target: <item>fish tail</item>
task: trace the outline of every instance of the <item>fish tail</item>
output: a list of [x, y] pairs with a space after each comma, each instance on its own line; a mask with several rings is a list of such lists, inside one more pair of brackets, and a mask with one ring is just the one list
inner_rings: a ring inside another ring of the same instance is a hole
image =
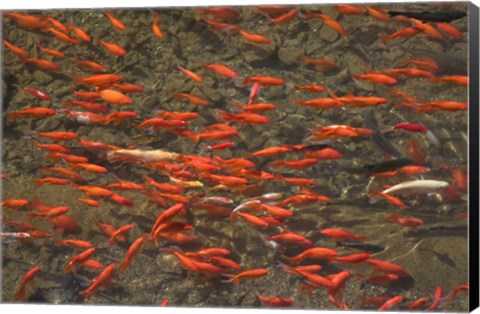
[[385, 217], [385, 219], [386, 221], [397, 222], [399, 217], [397, 214], [393, 213], [390, 214]]
[[241, 76], [237, 77], [232, 78], [236, 87], [244, 87], [245, 85], [245, 78], [241, 77]]
[[276, 169], [283, 166], [284, 165], [284, 161], [280, 160], [272, 162], [271, 161], [270, 166], [271, 166]]
[[14, 298], [15, 301], [20, 301], [24, 300], [25, 296], [25, 286], [26, 285], [22, 284], [19, 290], [15, 293]]
[[93, 293], [91, 290], [87, 289], [88, 290], [85, 290], [79, 293], [84, 296], [88, 299], [90, 299], [92, 297]]
[[224, 273], [226, 274], [222, 274], [222, 276], [225, 276], [231, 279], [222, 280], [221, 283], [230, 283], [232, 282], [238, 284], [239, 282], [237, 278], [235, 278], [236, 276], [232, 274], [228, 274]]
[[126, 260], [122, 261], [118, 266], [117, 269], [122, 272], [125, 272], [128, 267], [129, 267], [130, 263]]
[[391, 36], [387, 35], [380, 35], [379, 37], [381, 41], [385, 43], [386, 42], [392, 40]]
[[13, 113], [9, 115], [7, 119], [8, 122], [14, 122], [20, 115], [17, 113]]
[[361, 242], [363, 242], [367, 240], [367, 236], [357, 236], [356, 239], [357, 240]]
[[300, 98], [296, 96], [294, 96], [295, 103], [298, 105], [303, 105], [301, 106], [305, 105], [305, 101], [304, 101]]
[[284, 255], [281, 256], [288, 261], [293, 264], [297, 264], [298, 262], [298, 260], [294, 257], [288, 257]]

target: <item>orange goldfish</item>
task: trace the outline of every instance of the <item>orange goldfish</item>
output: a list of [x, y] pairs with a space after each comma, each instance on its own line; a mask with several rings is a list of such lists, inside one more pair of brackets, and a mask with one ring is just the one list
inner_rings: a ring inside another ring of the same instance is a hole
[[125, 28], [126, 28], [124, 24], [114, 17], [112, 12], [110, 11], [105, 11], [105, 14], [107, 17], [111, 22], [114, 27], [121, 30], [125, 30]]

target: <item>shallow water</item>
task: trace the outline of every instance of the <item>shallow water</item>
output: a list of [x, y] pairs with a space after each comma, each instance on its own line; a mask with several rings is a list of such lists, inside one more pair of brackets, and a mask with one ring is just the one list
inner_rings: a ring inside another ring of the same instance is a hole
[[[249, 158], [258, 170], [316, 180], [313, 191], [329, 197], [330, 201], [290, 207], [295, 213], [284, 222], [284, 227], [311, 239], [316, 246], [336, 249], [341, 256], [362, 252], [337, 245], [335, 241], [322, 236], [319, 231], [326, 228], [340, 228], [368, 237], [367, 243], [379, 245], [386, 249], [371, 256], [400, 265], [411, 275], [386, 286], [363, 281], [357, 275], [371, 273], [369, 264], [357, 266], [320, 260], [307, 260], [301, 264], [321, 264], [320, 275], [325, 276], [347, 270], [351, 272], [343, 292], [343, 301], [352, 309], [379, 308], [362, 304], [362, 299], [377, 296], [404, 296], [400, 309], [420, 297], [429, 296], [432, 300], [436, 287], [442, 287], [445, 296], [456, 287], [467, 282], [467, 221], [456, 218], [467, 210], [465, 193], [455, 202], [441, 191], [432, 195], [400, 196], [407, 206], [400, 209], [381, 200], [370, 205], [368, 192], [382, 191], [382, 187], [420, 178], [454, 182], [444, 163], [456, 169], [467, 165], [467, 111], [422, 113], [393, 105], [401, 100], [391, 96], [387, 87], [353, 79], [351, 75], [393, 68], [397, 62], [429, 54], [439, 63], [453, 55], [461, 60], [458, 66], [452, 61], [440, 68], [442, 76], [455, 74], [466, 75], [468, 40], [435, 40], [421, 34], [384, 43], [378, 39], [378, 34], [390, 34], [405, 26], [398, 23], [381, 22], [368, 15], [341, 16], [332, 5], [300, 8], [320, 12], [338, 20], [350, 35], [341, 37], [319, 19], [296, 19], [284, 25], [269, 24], [267, 17], [253, 7], [240, 7], [241, 17], [232, 23], [250, 32], [266, 36], [273, 41], [269, 44], [251, 44], [238, 35], [222, 33], [206, 25], [195, 10], [157, 10], [165, 39], [160, 39], [152, 35], [152, 10], [113, 10], [113, 14], [127, 26], [125, 31], [115, 29], [101, 10], [28, 12], [33, 15], [49, 16], [80, 27], [93, 37], [120, 45], [129, 52], [123, 57], [114, 57], [98, 43], [65, 44], [47, 33], [19, 28], [12, 18], [2, 18], [3, 38], [30, 52], [32, 56], [52, 60], [63, 69], [57, 73], [49, 73], [23, 63], [4, 46], [2, 91], [3, 105], [2, 174], [9, 175], [2, 183], [2, 199], [33, 199], [38, 196], [44, 205], [69, 207], [68, 214], [82, 229], [74, 235], [58, 233], [41, 217], [32, 221], [35, 227], [52, 233], [54, 237], [2, 244], [2, 301], [11, 303], [23, 275], [34, 266], [41, 266], [33, 288], [28, 288], [26, 302], [159, 305], [166, 298], [171, 306], [264, 307], [255, 294], [292, 298], [296, 307], [315, 309], [335, 309], [324, 288], [315, 288], [311, 296], [298, 290], [305, 281], [298, 276], [286, 274], [277, 264], [286, 261], [280, 253], [265, 245], [263, 238], [280, 233], [280, 227], [258, 228], [238, 218], [234, 221], [224, 216], [209, 216], [192, 202], [187, 205], [187, 217], [179, 219], [194, 227], [185, 233], [197, 239], [189, 244], [175, 244], [163, 239], [158, 247], [147, 243], [125, 273], [114, 273], [115, 284], [102, 288], [88, 301], [78, 293], [86, 287], [62, 271], [65, 264], [81, 251], [55, 244], [55, 239], [74, 237], [91, 242], [96, 249], [94, 259], [105, 265], [122, 262], [130, 243], [149, 230], [164, 207], [149, 201], [141, 191], [115, 191], [133, 201], [134, 207], [122, 206], [108, 200], [101, 200], [101, 207], [91, 207], [76, 201], [85, 195], [70, 186], [44, 185], [38, 188], [32, 181], [47, 176], [40, 169], [55, 165], [40, 148], [32, 146], [25, 134], [28, 130], [47, 131], [74, 131], [82, 138], [125, 148], [154, 149], [207, 157], [238, 158], [267, 147], [305, 143], [311, 129], [331, 125], [363, 126], [366, 113], [372, 109], [380, 124], [417, 123], [428, 127], [442, 144], [438, 148], [424, 134], [395, 130], [385, 135], [402, 156], [409, 156], [407, 143], [412, 137], [425, 154], [429, 172], [419, 176], [400, 175], [386, 178], [352, 173], [345, 170], [384, 161], [386, 155], [367, 137], [335, 139], [328, 145], [341, 153], [342, 159], [324, 160], [305, 170], [275, 169], [268, 164], [275, 160], [302, 159], [301, 155], [290, 152], [282, 156]], [[139, 118], [116, 125], [81, 124], [70, 116], [59, 114], [38, 120], [20, 119], [10, 123], [6, 119], [10, 113], [32, 106], [44, 106], [60, 110], [64, 102], [74, 99], [70, 91], [86, 88], [75, 83], [74, 69], [83, 77], [90, 75], [75, 67], [74, 54], [104, 65], [108, 72], [123, 76], [122, 83], [140, 84], [145, 90], [141, 93], [131, 93], [134, 104], [113, 109], [135, 111]], [[266, 75], [285, 79], [285, 85], [261, 88], [256, 101], [275, 104], [277, 109], [261, 113], [270, 119], [269, 124], [243, 125], [229, 123], [241, 132], [233, 140], [234, 148], [212, 152], [205, 147], [221, 142], [201, 140], [193, 146], [192, 139], [164, 130], [151, 131], [134, 128], [158, 110], [199, 112], [200, 117], [189, 122], [187, 128], [196, 133], [217, 122], [217, 110], [239, 113], [232, 101], [247, 104], [251, 88], [202, 69], [205, 64], [223, 63], [243, 76]], [[264, 268], [269, 271], [267, 276], [254, 281], [246, 280], [240, 284], [222, 283], [223, 277], [190, 274], [183, 270], [175, 257], [160, 249], [177, 245], [187, 252], [209, 247], [223, 247], [232, 251], [228, 257], [241, 265], [242, 270]], [[60, 142], [71, 149], [72, 154], [89, 157], [89, 162], [107, 167], [108, 174], [94, 174], [79, 170], [88, 185], [104, 185], [116, 183], [115, 177], [141, 184], [147, 174], [160, 182], [169, 180], [162, 173], [139, 164], [123, 162], [110, 163], [102, 156], [87, 151], [76, 141]], [[313, 83], [330, 88], [338, 96], [351, 92], [355, 95], [385, 97], [389, 102], [371, 109], [348, 107], [323, 110], [296, 105], [295, 98], [310, 99], [329, 96], [293, 90], [293, 86]], [[430, 83], [429, 79], [401, 77], [394, 87], [424, 101], [467, 101], [467, 87]], [[95, 224], [94, 219], [118, 227], [133, 223], [127, 244], [110, 246]], [[187, 189], [186, 197], [201, 193], [232, 198], [231, 210], [249, 197], [229, 189], [217, 191], [210, 189], [215, 185], [201, 178], [195, 169], [187, 168], [205, 185], [198, 189]], [[468, 11], [467, 3], [443, 4], [382, 4], [377, 7], [398, 11], [453, 10]], [[278, 180], [265, 182], [253, 195], [280, 191], [285, 199], [299, 192], [299, 188]], [[422, 219], [425, 224], [413, 229], [385, 221], [387, 213]], [[336, 68], [327, 72], [297, 60], [301, 54], [336, 62]], [[174, 92], [187, 92], [210, 101], [208, 106], [200, 107], [172, 98]], [[464, 311], [468, 309], [468, 297], [463, 292], [444, 311]], [[51, 103], [37, 100], [17, 86], [41, 89], [52, 97]], [[40, 52], [36, 44], [37, 39], [46, 47], [60, 50], [68, 56], [63, 59], [55, 59]], [[4, 221], [24, 221], [29, 209], [3, 211]], [[201, 75], [205, 82], [197, 84], [177, 69], [179, 64]], [[468, 38], [467, 18], [451, 22]], [[289, 244], [284, 255], [294, 256], [304, 251], [301, 246]], [[100, 273], [82, 268], [77, 273], [93, 280]], [[2, 225], [3, 231], [17, 231], [11, 226]], [[36, 137], [39, 142], [50, 143], [47, 139]], [[66, 165], [60, 160], [56, 166]]]

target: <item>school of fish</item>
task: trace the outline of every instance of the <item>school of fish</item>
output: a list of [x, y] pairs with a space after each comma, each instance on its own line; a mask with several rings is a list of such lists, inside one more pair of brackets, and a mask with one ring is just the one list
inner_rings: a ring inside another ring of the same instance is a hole
[[[309, 208], [315, 213], [350, 199], [362, 199], [366, 207], [383, 208], [385, 222], [395, 233], [429, 229], [427, 207], [437, 200], [461, 209], [439, 219], [448, 222], [453, 219], [466, 223], [468, 183], [466, 159], [433, 164], [418, 140], [437, 148], [443, 144], [437, 125], [425, 125], [425, 116], [437, 116], [441, 126], [443, 117], [451, 114], [466, 120], [468, 76], [461, 71], [447, 73], [437, 58], [422, 56], [400, 59], [389, 67], [378, 68], [375, 61], [356, 63], [356, 73], [347, 74], [348, 88], [320, 83], [347, 65], [308, 51], [292, 57], [294, 66], [313, 73], [314, 81], [294, 81], [283, 75], [292, 65], [280, 72], [267, 62], [258, 66], [242, 65], [218, 51], [217, 59], [199, 63], [200, 51], [192, 51], [176, 30], [163, 21], [170, 15], [195, 30], [206, 33], [204, 45], [208, 45], [209, 37], [225, 42], [241, 40], [243, 49], [232, 54], [261, 53], [264, 46], [281, 46], [285, 41], [276, 37], [292, 27], [322, 27], [320, 32], [333, 32], [339, 43], [354, 40], [347, 21], [360, 18], [374, 21], [381, 27], [375, 38], [381, 46], [422, 37], [426, 43], [440, 43], [446, 47], [465, 40], [467, 32], [455, 26], [465, 15], [434, 15], [440, 9], [432, 6], [432, 14], [389, 12], [388, 5], [377, 6], [337, 4], [335, 17], [307, 6], [212, 7], [183, 9], [191, 12], [191, 19], [183, 22], [178, 10], [142, 10], [149, 22], [128, 24], [129, 10], [92, 10], [92, 14], [109, 21], [106, 39], [94, 36], [101, 31], [72, 16], [53, 18], [41, 12], [3, 12], [3, 71], [14, 77], [21, 76], [4, 63], [14, 64], [31, 73], [41, 72], [64, 88], [64, 92], [46, 91], [37, 81], [28, 86], [10, 84], [8, 93], [21, 93], [25, 102], [3, 104], [3, 135], [17, 139], [17, 145], [26, 146], [42, 161], [31, 182], [24, 182], [38, 192], [5, 199], [6, 189], [2, 192], [1, 240], [4, 247], [17, 245], [17, 250], [36, 252], [43, 246], [52, 246], [63, 263], [54, 270], [51, 265], [20, 263], [4, 250], [3, 263], [15, 263], [21, 274], [14, 286], [3, 286], [5, 302], [29, 302], [41, 281], [59, 280], [64, 292], [76, 293], [62, 302], [94, 302], [103, 295], [114, 295], [131, 284], [124, 275], [133, 271], [142, 276], [142, 261], [161, 261], [158, 271], [174, 268], [181, 280], [211, 283], [224, 288], [233, 285], [248, 286], [256, 306], [306, 308], [297, 295], [321, 296], [332, 309], [455, 310], [454, 301], [468, 296], [468, 282], [452, 275], [455, 288], [445, 292], [441, 286], [420, 298], [408, 297], [408, 289], [397, 289], [413, 278], [411, 269], [376, 255], [387, 249], [368, 234], [357, 234], [344, 225], [327, 221], [312, 229], [300, 228], [302, 212]], [[172, 45], [182, 50], [182, 58], [167, 54], [152, 62], [170, 62], [169, 73], [153, 74], [162, 78], [148, 86], [141, 83], [142, 72], [131, 65], [134, 54], [125, 31], [136, 26], [150, 34], [150, 48]], [[280, 271], [291, 286], [289, 296], [259, 291], [253, 280], [266, 280]], [[409, 92], [410, 85], [437, 86], [455, 91], [450, 99], [418, 99]], [[346, 186], [340, 195], [331, 192], [322, 180], [340, 175], [361, 186], [362, 192], [354, 196]], [[385, 287], [387, 294], [352, 299], [345, 290], [354, 284]], [[261, 250], [246, 251], [248, 245], [228, 245], [232, 229], [253, 235]], [[42, 191], [52, 184], [70, 203], [49, 203]], [[124, 141], [109, 142], [102, 139], [102, 129], [125, 134]], [[142, 105], [158, 93], [171, 100], [145, 109]], [[176, 306], [159, 287], [159, 297], [149, 305]], [[4, 189], [13, 178], [6, 170], [10, 159], [4, 157], [1, 174]], [[270, 257], [262, 265], [250, 266], [252, 260], [263, 251]], [[372, 143], [367, 152], [351, 151], [351, 143]], [[275, 137], [270, 129], [285, 129], [271, 145], [257, 145]], [[337, 115], [356, 115], [351, 125], [342, 124]], [[176, 80], [181, 88], [172, 92], [161, 87]], [[15, 30], [30, 39], [17, 41], [8, 36]], [[102, 241], [92, 241], [85, 229], [101, 234]], [[98, 218], [78, 221], [74, 219], [88, 214]], [[357, 84], [367, 85], [371, 93], [356, 89]], [[287, 125], [293, 115], [301, 125]], [[395, 125], [382, 124], [388, 114]], [[147, 281], [156, 276], [154, 272], [139, 279]], [[254, 21], [261, 21], [261, 32], [252, 25]], [[359, 159], [354, 156], [375, 156], [375, 159]], [[398, 119], [406, 113], [414, 119]], [[312, 226], [319, 225], [313, 217]], [[294, 112], [306, 112], [305, 117]]]

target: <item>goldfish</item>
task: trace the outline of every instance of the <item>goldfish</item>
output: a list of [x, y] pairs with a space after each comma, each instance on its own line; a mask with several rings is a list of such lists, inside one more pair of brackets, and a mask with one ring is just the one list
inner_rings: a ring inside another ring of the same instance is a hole
[[8, 42], [7, 40], [3, 39], [2, 38], [3, 43], [15, 54], [21, 57], [28, 57], [29, 55], [30, 54], [26, 51]]
[[174, 93], [173, 96], [177, 99], [182, 100], [186, 100], [198, 106], [206, 106], [210, 103], [208, 101], [195, 96], [187, 93]]
[[436, 23], [436, 26], [438, 30], [443, 33], [456, 39], [461, 39], [464, 37], [463, 36], [462, 32], [452, 25], [448, 23]]
[[92, 243], [85, 241], [74, 239], [58, 239], [54, 242], [57, 242], [55, 243], [62, 246], [69, 245], [67, 246], [72, 246], [79, 249], [88, 249], [93, 247]]
[[348, 34], [347, 32], [341, 24], [334, 19], [330, 17], [327, 15], [319, 13], [309, 13], [303, 18], [311, 18], [313, 17], [321, 19], [323, 23], [336, 32], [340, 35], [343, 36], [347, 36]]
[[405, 226], [412, 227], [416, 227], [424, 224], [423, 220], [414, 218], [406, 218], [400, 217], [397, 215], [393, 213], [388, 215], [385, 218], [385, 220], [389, 221]]
[[42, 107], [35, 107], [33, 108], [28, 108], [15, 112], [9, 114], [7, 120], [7, 121], [12, 122], [20, 118], [23, 118], [28, 117], [37, 119], [55, 115], [56, 111], [53, 109]]
[[428, 130], [428, 128], [427, 128], [422, 125], [410, 123], [400, 123], [402, 124], [397, 124], [393, 126], [393, 129], [402, 129], [411, 132], [427, 132]]
[[121, 90], [121, 91], [133, 93], [131, 92], [143, 92], [144, 90], [145, 89], [141, 86], [132, 84], [113, 84], [113, 86]]
[[197, 12], [201, 14], [208, 14], [213, 16], [218, 19], [229, 20], [235, 20], [239, 18], [240, 14], [240, 12], [236, 9], [228, 7], [212, 7], [210, 8], [205, 8], [197, 9]]
[[127, 251], [125, 259], [118, 265], [118, 269], [123, 272], [130, 266], [133, 260], [133, 258], [141, 252], [142, 246], [144, 239], [140, 236], [129, 248]]
[[293, 9], [288, 12], [281, 15], [275, 18], [270, 18], [269, 22], [271, 23], [278, 24], [285, 24], [290, 22], [294, 19], [298, 12], [298, 9]]
[[133, 224], [129, 224], [124, 226], [123, 226], [115, 230], [110, 237], [109, 241], [108, 239], [108, 244], [113, 245], [115, 242], [116, 238], [120, 235], [122, 235], [127, 232], [133, 228]]
[[55, 185], [65, 185], [69, 184], [69, 180], [62, 179], [53, 177], [47, 177], [45, 178], [34, 180], [33, 181], [36, 185], [37, 188], [41, 186], [46, 183], [49, 183]]
[[64, 33], [68, 33], [68, 28], [59, 21], [51, 17], [48, 17], [46, 18], [50, 24], [60, 31]]
[[14, 294], [13, 299], [16, 301], [23, 301], [25, 298], [26, 290], [26, 286], [29, 282], [32, 287], [34, 286], [33, 281], [40, 270], [40, 266], [35, 266], [25, 273], [21, 280], [21, 284], [19, 290]]
[[297, 244], [303, 246], [307, 248], [311, 248], [315, 245], [314, 244], [311, 240], [305, 237], [298, 234], [296, 234], [292, 232], [287, 232], [285, 233], [273, 236], [267, 238], [268, 241], [281, 241], [283, 242]]
[[111, 280], [113, 276], [115, 268], [116, 267], [114, 263], [111, 263], [110, 265], [105, 268], [102, 272], [93, 282], [89, 287], [89, 288], [79, 293], [84, 296], [88, 299], [90, 299], [94, 292], [100, 288], [100, 287], [108, 285], [108, 284]]
[[384, 261], [376, 259], [368, 259], [366, 262], [370, 264], [377, 270], [387, 274], [392, 274], [396, 275], [400, 277], [409, 277], [410, 275], [400, 266], [399, 265]]
[[74, 56], [76, 65], [86, 72], [101, 73], [107, 72], [106, 71], [105, 67], [98, 63], [93, 61], [79, 59], [77, 55], [75, 54]]
[[393, 85], [397, 83], [396, 79], [387, 75], [375, 72], [371, 73], [370, 73], [359, 75], [352, 75], [353, 78], [357, 80], [366, 80], [370, 81], [374, 84], [387, 85]]
[[256, 34], [250, 33], [240, 29], [239, 32], [242, 37], [246, 40], [252, 43], [259, 44], [266, 44], [271, 43], [271, 40], [269, 38]]
[[2, 201], [1, 206], [2, 209], [19, 209], [26, 206], [30, 203], [30, 201], [22, 199], [6, 199]]
[[199, 83], [203, 82], [203, 79], [197, 74], [183, 67], [179, 66], [177, 67], [186, 75], [195, 81], [195, 82]]
[[336, 4], [335, 7], [337, 11], [341, 14], [348, 15], [361, 15], [365, 12], [362, 10], [358, 7], [353, 5], [341, 4]]
[[157, 12], [153, 12], [154, 14], [154, 20], [152, 26], [152, 31], [157, 38], [163, 39], [165, 36], [160, 27], [158, 24], [159, 20], [159, 16]]
[[322, 92], [326, 90], [325, 87], [320, 86], [311, 84], [313, 85], [294, 86], [294, 89], [297, 90], [306, 90], [310, 92]]
[[115, 28], [122, 30], [125, 30], [126, 28], [124, 24], [114, 17], [112, 12], [110, 11], [105, 11], [105, 14]]
[[430, 297], [422, 297], [412, 302], [407, 305], [407, 309], [421, 309], [430, 301]]
[[248, 77], [243, 80], [243, 85], [248, 85], [254, 83], [258, 83], [262, 86], [275, 86], [284, 85], [285, 83], [286, 82], [282, 79], [268, 76], [257, 75], [259, 76], [254, 76]]
[[49, 27], [48, 30], [51, 33], [57, 38], [66, 43], [73, 44], [77, 44], [81, 42], [81, 40], [70, 37], [70, 36], [63, 32]]
[[433, 77], [430, 82], [433, 83], [442, 83], [453, 84], [463, 86], [468, 86], [469, 84], [469, 78], [468, 76], [456, 75], [450, 75], [452, 76], [440, 77]]
[[104, 46], [109, 52], [115, 55], [119, 56], [123, 56], [127, 54], [127, 51], [123, 48], [115, 44], [109, 42], [103, 41], [97, 38], [96, 37], [97, 42]]
[[448, 295], [446, 298], [446, 299], [443, 304], [443, 308], [444, 308], [448, 307], [456, 296], [461, 292], [465, 292], [470, 290], [468, 284], [464, 284], [454, 288]]
[[82, 186], [72, 185], [74, 188], [80, 191], [85, 193], [90, 197], [100, 198], [111, 197], [114, 193], [109, 190], [101, 187], [95, 186]]
[[99, 74], [90, 76], [84, 78], [78, 77], [76, 83], [79, 84], [83, 83], [83, 84], [106, 88], [123, 79], [122, 78], [122, 77], [118, 75], [110, 74]]
[[366, 241], [367, 237], [365, 236], [360, 236], [353, 234], [347, 230], [334, 228], [328, 228], [326, 229], [321, 229], [320, 233], [325, 236], [333, 239], [338, 241], [338, 242], [342, 243], [347, 239], [351, 239], [356, 240], [362, 242]]
[[390, 17], [389, 16], [385, 14], [386, 10], [383, 10], [375, 9], [371, 7], [367, 6], [362, 6], [366, 9], [370, 16], [371, 16], [378, 20], [386, 23], [390, 23], [391, 21]]
[[36, 58], [28, 58], [23, 61], [24, 64], [32, 63], [33, 64], [40, 69], [47, 71], [51, 71], [55, 72], [60, 71], [60, 67], [54, 63], [47, 60]]
[[38, 211], [34, 213], [28, 214], [27, 217], [28, 220], [32, 220], [36, 217], [44, 217], [51, 218], [62, 215], [69, 211], [69, 207], [67, 206], [57, 206], [59, 207], [55, 207], [47, 209], [42, 211]]
[[218, 116], [222, 119], [226, 121], [234, 121], [240, 124], [266, 124], [270, 122], [269, 118], [258, 114], [246, 112], [237, 114], [232, 114], [218, 110], [217, 112]]
[[403, 300], [403, 296], [396, 296], [386, 301], [383, 305], [378, 308], [378, 311], [381, 311], [388, 310], [399, 303]]
[[81, 40], [86, 42], [90, 42], [91, 40], [90, 36], [83, 30], [80, 28], [73, 25], [68, 25], [67, 27], [69, 31], [73, 30], [76, 36]]
[[329, 98], [318, 98], [304, 101], [304, 100], [297, 98], [295, 100], [298, 105], [305, 106], [310, 106], [315, 108], [316, 109], [329, 109], [343, 107], [344, 105], [342, 102], [337, 99]]
[[267, 275], [269, 270], [265, 269], [250, 269], [252, 270], [247, 270], [240, 273], [236, 275], [230, 274], [223, 274], [226, 276], [230, 278], [230, 279], [221, 282], [228, 283], [233, 282], [237, 284], [246, 279], [256, 279]]
[[271, 307], [286, 307], [291, 306], [293, 305], [293, 301], [289, 298], [273, 297], [268, 297], [260, 295], [257, 291], [255, 293], [261, 302]]
[[109, 111], [109, 107], [100, 103], [87, 101], [73, 100], [75, 101], [69, 101], [64, 103], [62, 107], [75, 106], [79, 106], [90, 112], [95, 113], [105, 113]]
[[360, 108], [366, 107], [377, 106], [382, 104], [386, 104], [388, 102], [387, 99], [380, 97], [373, 97], [355, 96], [351, 93], [348, 93], [346, 96], [335, 98], [342, 103], [346, 103], [351, 107], [362, 107]]
[[434, 27], [429, 24], [413, 18], [410, 18], [410, 21], [423, 31], [426, 35], [432, 38], [437, 39], [443, 39], [443, 37]]
[[238, 78], [239, 76], [239, 74], [233, 70], [224, 65], [220, 64], [210, 64], [203, 66], [204, 71], [205, 70], [210, 70], [214, 72], [219, 75], [223, 76], [227, 78]]
[[366, 253], [357, 253], [359, 254], [355, 254], [346, 256], [336, 257], [333, 259], [331, 260], [338, 262], [354, 264], [360, 264], [366, 262], [366, 260], [370, 258], [370, 254]]
[[299, 57], [299, 61], [303, 63], [310, 64], [314, 65], [316, 68], [323, 68], [329, 70], [329, 69], [333, 69], [337, 67], [337, 65], [335, 62], [327, 60], [321, 59], [317, 59], [309, 58], [308, 56], [304, 55], [300, 55]]
[[46, 156], [57, 162], [61, 159], [70, 163], [86, 163], [88, 162], [88, 158], [86, 157], [76, 155], [66, 154], [55, 152], [51, 152]]
[[296, 264], [306, 259], [326, 259], [331, 260], [338, 255], [337, 251], [331, 249], [318, 247], [314, 247], [306, 250], [296, 256], [292, 257], [282, 256], [286, 259], [292, 264]]
[[206, 24], [215, 28], [227, 34], [230, 34], [239, 33], [241, 29], [240, 28], [239, 26], [226, 23], [222, 23], [214, 21], [207, 20], [203, 19], [202, 21], [206, 23]]
[[86, 250], [70, 259], [67, 263], [64, 268], [64, 272], [66, 272], [73, 271], [75, 274], [75, 268], [76, 264], [81, 264], [90, 259], [93, 255], [95, 251], [95, 248], [91, 247], [86, 249]]
[[374, 196], [379, 196], [384, 197], [387, 201], [389, 203], [400, 208], [405, 207], [405, 204], [399, 199], [393, 196], [386, 193], [378, 192], [371, 192], [370, 194]]
[[64, 58], [65, 56], [65, 54], [57, 50], [46, 48], [45, 48], [41, 46], [39, 41], [37, 41], [37, 44], [41, 51], [45, 53], [54, 57], [60, 58]]
[[255, 226], [262, 227], [268, 227], [269, 224], [267, 222], [260, 218], [256, 216], [246, 213], [237, 212], [235, 213], [231, 212], [233, 213], [230, 216], [231, 220], [235, 220], [238, 217], [240, 217], [250, 224]]
[[312, 273], [300, 270], [296, 270], [296, 271], [300, 276], [305, 277], [306, 280], [309, 286], [310, 285], [316, 287], [323, 287], [329, 289], [333, 289], [335, 286], [331, 280], [325, 277]]
[[281, 175], [277, 174], [277, 178], [287, 183], [291, 184], [295, 186], [309, 186], [316, 185], [316, 181], [311, 179], [303, 178], [289, 177], [285, 177]]
[[301, 170], [311, 167], [316, 164], [320, 160], [313, 158], [306, 158], [308, 159], [296, 160], [281, 160], [275, 161], [269, 164], [274, 168], [285, 167], [294, 169]]
[[96, 173], [104, 173], [108, 172], [108, 169], [104, 167], [97, 165], [89, 163], [76, 163], [69, 166], [74, 170], [81, 168], [87, 172]]
[[388, 69], [383, 71], [387, 73], [394, 76], [400, 75], [404, 75], [408, 77], [415, 78], [430, 78], [434, 76], [431, 72], [423, 70], [410, 68], [403, 68], [401, 69]]
[[16, 20], [18, 26], [30, 30], [37, 30], [46, 31], [48, 28], [48, 22], [45, 18], [39, 17], [34, 16], [21, 13], [17, 13], [3, 12], [4, 16], [12, 18]]
[[126, 95], [118, 91], [110, 89], [104, 89], [99, 92], [101, 98], [108, 103], [118, 105], [128, 105], [133, 103], [132, 99]]

